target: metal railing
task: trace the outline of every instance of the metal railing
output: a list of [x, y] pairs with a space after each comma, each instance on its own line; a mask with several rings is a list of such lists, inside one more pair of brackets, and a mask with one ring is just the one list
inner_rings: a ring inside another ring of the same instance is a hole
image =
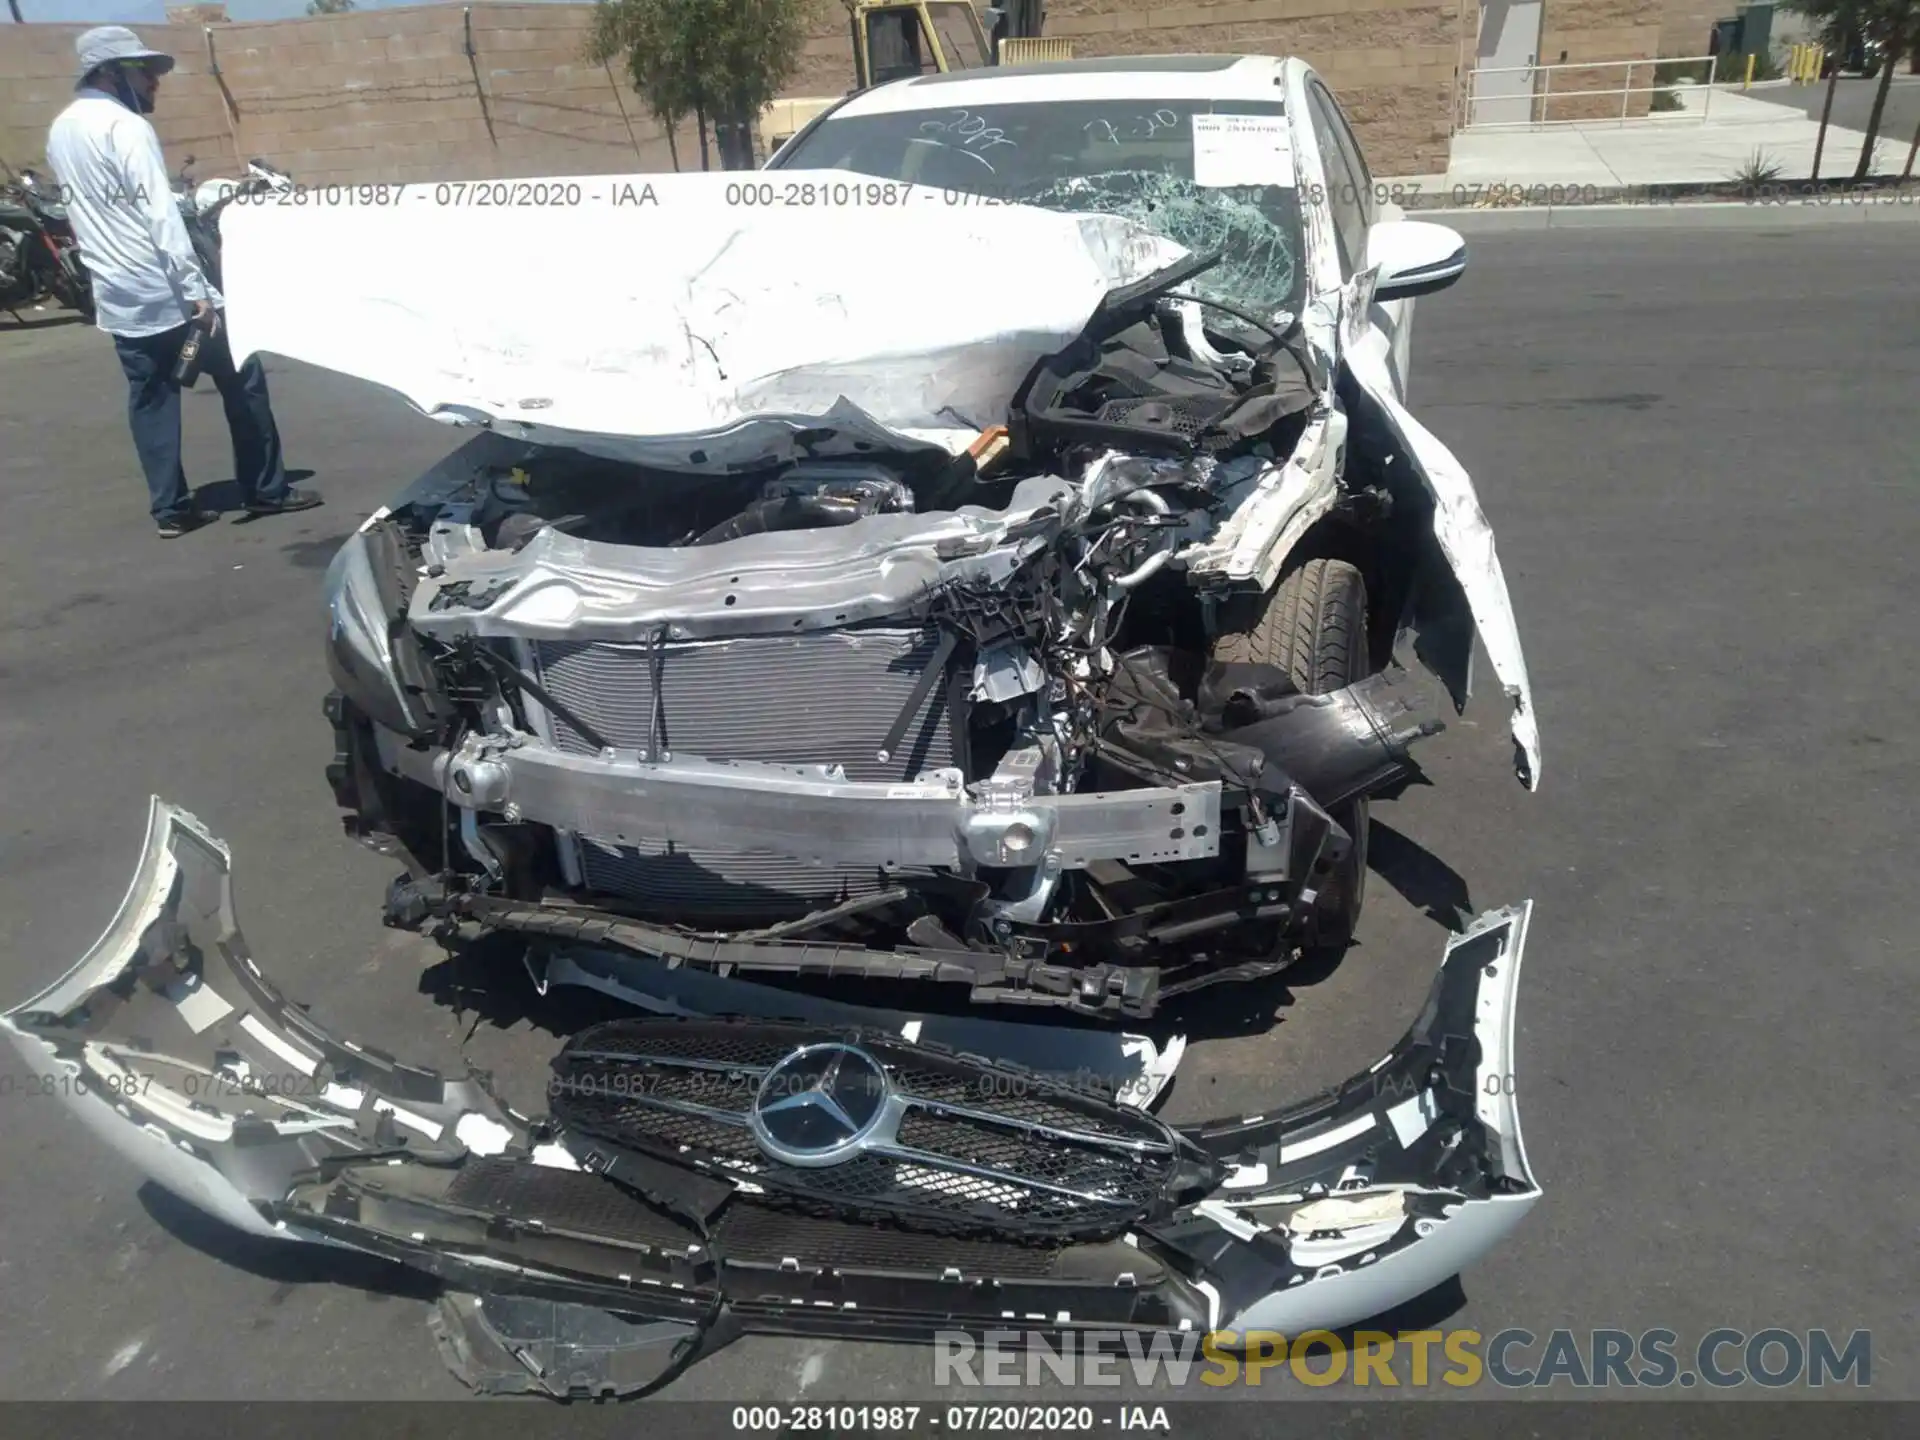
[[[1644, 118], [1631, 115], [1632, 96], [1673, 88], [1654, 80], [1655, 66], [1708, 64], [1708, 77], [1703, 87], [1703, 103], [1698, 116], [1668, 112], [1678, 118], [1707, 120], [1714, 87], [1718, 81], [1719, 57], [1699, 56], [1617, 61], [1593, 61], [1508, 67], [1480, 67], [1468, 72], [1461, 129], [1522, 129], [1587, 124], [1612, 119], [1622, 124], [1643, 119], [1661, 122], [1666, 116], [1650, 110]], [[1620, 96], [1619, 116], [1590, 116], [1560, 120], [1548, 119], [1551, 100], [1589, 100], [1608, 96]], [[1553, 91], [1552, 84], [1555, 72], [1624, 70], [1624, 84], [1618, 87], [1578, 87]], [[1479, 82], [1483, 76], [1524, 75], [1532, 82], [1528, 88], [1505, 94], [1480, 94]], [[1504, 104], [1526, 105], [1526, 119], [1490, 120], [1476, 118], [1479, 111]], [[1650, 84], [1634, 85], [1634, 71], [1645, 69]]]

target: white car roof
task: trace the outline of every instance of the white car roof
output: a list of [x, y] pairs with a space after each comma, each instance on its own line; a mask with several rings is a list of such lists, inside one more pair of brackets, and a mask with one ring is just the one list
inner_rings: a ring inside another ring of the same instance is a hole
[[1288, 68], [1303, 62], [1283, 57], [1227, 55], [1135, 55], [975, 69], [891, 82], [854, 96], [832, 112], [835, 119], [982, 104], [1057, 101], [1173, 99], [1284, 102]]

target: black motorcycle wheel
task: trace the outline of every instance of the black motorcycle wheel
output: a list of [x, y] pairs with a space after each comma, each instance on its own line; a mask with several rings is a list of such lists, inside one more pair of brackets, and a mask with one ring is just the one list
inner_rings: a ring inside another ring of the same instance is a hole
[[221, 288], [222, 281], [220, 261], [220, 252], [217, 233], [208, 217], [201, 216], [188, 223], [189, 237], [203, 273], [210, 285], [217, 290]]
[[76, 265], [75, 272], [61, 272], [56, 278], [54, 286], [55, 297], [63, 305], [76, 311], [87, 324], [94, 324], [98, 316], [92, 292], [90, 275]]

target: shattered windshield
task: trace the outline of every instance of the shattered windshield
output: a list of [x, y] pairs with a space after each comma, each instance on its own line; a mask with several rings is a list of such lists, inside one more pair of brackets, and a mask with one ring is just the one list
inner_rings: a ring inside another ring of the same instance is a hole
[[[1280, 103], [1150, 100], [1103, 100], [980, 105], [828, 119], [781, 152], [779, 168], [845, 170], [942, 189], [948, 203], [1017, 202], [1061, 210], [1115, 214], [1138, 222], [1194, 252], [1223, 250], [1223, 262], [1191, 285], [1198, 293], [1265, 314], [1299, 314], [1303, 264], [1300, 213]], [[1019, 263], [1019, 256], [981, 256], [982, 272]], [[1259, 178], [1270, 171], [1276, 183], [1220, 184], [1221, 179]], [[1239, 119], [1237, 133], [1221, 136], [1220, 118]], [[1202, 132], [1196, 176], [1196, 128]]]

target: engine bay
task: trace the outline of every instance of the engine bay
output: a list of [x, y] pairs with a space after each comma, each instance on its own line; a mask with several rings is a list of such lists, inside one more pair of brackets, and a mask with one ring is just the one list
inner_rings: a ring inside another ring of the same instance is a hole
[[[822, 453], [706, 474], [658, 469], [580, 450], [482, 435], [361, 532], [335, 565], [336, 797], [410, 864], [389, 905], [395, 919], [459, 918], [538, 934], [587, 906], [642, 953], [720, 945], [743, 964], [807, 967], [806, 947], [858, 947], [885, 971], [967, 976], [977, 997], [1037, 997], [1099, 1012], [1144, 1013], [1181, 986], [1268, 972], [1314, 941], [1313, 897], [1353, 848], [1341, 808], [1413, 774], [1408, 745], [1434, 729], [1434, 698], [1393, 667], [1331, 693], [1305, 693], [1284, 667], [1233, 658], [1218, 644], [1225, 594], [1201, 592], [1181, 561], [1294, 452], [1323, 397], [1300, 337], [1181, 289], [1219, 257], [1197, 257], [1109, 295], [1074, 343], [1036, 364], [1006, 417], [955, 448], [928, 442], [880, 451], [823, 423], [797, 442]], [[365, 682], [375, 667], [398, 680], [379, 690]]]

